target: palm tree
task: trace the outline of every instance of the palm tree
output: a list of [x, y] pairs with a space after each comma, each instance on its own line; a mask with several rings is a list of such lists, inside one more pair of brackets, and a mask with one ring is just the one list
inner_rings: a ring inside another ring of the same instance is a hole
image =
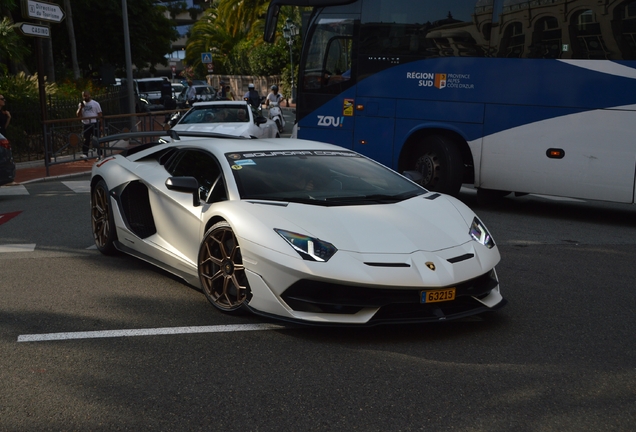
[[264, 26], [264, 21], [269, 3], [269, 0], [220, 0], [218, 4], [218, 15], [220, 20], [224, 23], [227, 30], [232, 33], [236, 33], [241, 32], [249, 36], [250, 39], [258, 39], [254, 37], [260, 29], [259, 39], [262, 33]]
[[245, 39], [247, 35], [245, 31], [239, 28], [236, 28], [226, 22], [225, 25], [221, 25], [222, 21], [218, 16], [216, 7], [210, 7], [204, 14], [201, 19], [194, 24], [190, 32], [186, 49], [186, 62], [191, 65], [196, 66], [201, 63], [200, 53], [205, 52], [212, 52], [215, 59], [215, 68], [223, 70], [226, 72], [235, 72], [230, 70], [229, 55], [240, 42]]

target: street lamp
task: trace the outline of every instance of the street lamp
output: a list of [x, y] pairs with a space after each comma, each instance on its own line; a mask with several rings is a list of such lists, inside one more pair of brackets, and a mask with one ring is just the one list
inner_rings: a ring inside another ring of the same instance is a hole
[[292, 103], [296, 103], [296, 92], [294, 80], [294, 73], [293, 62], [292, 47], [294, 39], [299, 33], [298, 27], [288, 18], [283, 28], [283, 35], [289, 47], [290, 55], [291, 75], [292, 97]]

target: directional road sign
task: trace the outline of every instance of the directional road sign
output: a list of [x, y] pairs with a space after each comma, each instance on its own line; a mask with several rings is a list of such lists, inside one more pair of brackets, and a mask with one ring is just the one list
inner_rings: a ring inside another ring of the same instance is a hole
[[46, 26], [41, 25], [37, 25], [29, 23], [24, 22], [22, 23], [17, 23], [19, 29], [21, 33], [27, 36], [32, 36], [46, 38], [50, 38], [50, 28]]
[[52, 3], [42, 1], [26, 0], [22, 0], [22, 11], [23, 17], [27, 17], [39, 20], [59, 23], [64, 20], [65, 14], [59, 5]]

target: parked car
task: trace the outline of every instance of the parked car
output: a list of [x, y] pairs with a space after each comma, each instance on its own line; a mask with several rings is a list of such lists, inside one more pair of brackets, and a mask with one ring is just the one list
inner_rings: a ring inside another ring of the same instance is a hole
[[[103, 159], [92, 166], [91, 191], [91, 227], [98, 250], [107, 255], [124, 252], [162, 268], [201, 290], [215, 308], [230, 313], [245, 309], [269, 317], [315, 325], [371, 325], [389, 323], [439, 322], [497, 310], [505, 305], [495, 267], [500, 260], [499, 250], [482, 221], [467, 206], [453, 197], [429, 191], [384, 166], [353, 151], [341, 147], [312, 141], [269, 139], [256, 140], [237, 137], [176, 140], [171, 143], [149, 143]], [[176, 135], [182, 133], [171, 130], [162, 133]]]
[[0, 134], [0, 185], [11, 183], [14, 181], [16, 173], [16, 166], [12, 154], [11, 146], [9, 141], [4, 135]]
[[[211, 86], [207, 85], [192, 85], [195, 89], [196, 95], [196, 102], [207, 101], [213, 101], [216, 97], [216, 93], [215, 89]], [[187, 92], [189, 87], [185, 87], [181, 92], [177, 98], [177, 107], [181, 108], [185, 108], [188, 106], [187, 102]]]
[[226, 135], [259, 138], [276, 138], [280, 136], [275, 122], [262, 116], [245, 101], [214, 101], [212, 102], [199, 102], [194, 104], [192, 108], [179, 118], [177, 122], [172, 128], [177, 131], [194, 131], [207, 132]]
[[173, 97], [176, 100], [181, 92], [183, 91], [183, 89], [187, 87], [187, 86], [181, 83], [177, 83], [173, 82], [172, 84], [171, 82]]
[[156, 77], [154, 78], [143, 78], [134, 80], [134, 90], [137, 97], [136, 110], [138, 112], [144, 112], [161, 110], [165, 109], [162, 93], [163, 84], [170, 81], [165, 77]]

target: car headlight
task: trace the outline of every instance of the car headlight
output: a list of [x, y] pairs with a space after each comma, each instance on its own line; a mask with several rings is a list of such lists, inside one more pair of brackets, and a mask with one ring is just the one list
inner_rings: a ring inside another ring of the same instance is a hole
[[322, 262], [328, 261], [337, 251], [336, 247], [329, 243], [321, 240], [300, 234], [279, 229], [274, 229], [279, 235], [285, 239], [288, 243], [304, 260]]
[[474, 240], [490, 249], [494, 247], [495, 243], [493, 239], [483, 223], [475, 216], [470, 228], [469, 233]]

